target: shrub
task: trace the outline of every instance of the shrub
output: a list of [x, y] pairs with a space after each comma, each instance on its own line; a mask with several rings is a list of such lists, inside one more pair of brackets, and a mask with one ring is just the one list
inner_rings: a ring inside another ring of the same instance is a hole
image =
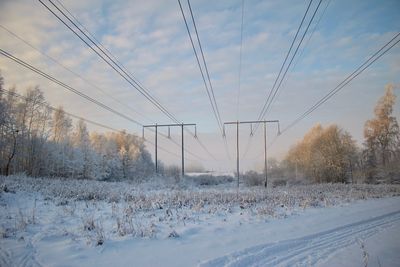
[[272, 181], [272, 184], [274, 188], [280, 186], [286, 186], [288, 181], [285, 179], [276, 179]]
[[230, 183], [234, 181], [234, 178], [231, 176], [215, 176], [204, 174], [205, 175], [191, 176], [186, 176], [184, 180], [194, 185], [203, 186], [214, 186], [216, 185]]
[[246, 186], [259, 186], [264, 185], [265, 181], [265, 176], [262, 174], [258, 173], [254, 171], [248, 171], [242, 175], [242, 178]]

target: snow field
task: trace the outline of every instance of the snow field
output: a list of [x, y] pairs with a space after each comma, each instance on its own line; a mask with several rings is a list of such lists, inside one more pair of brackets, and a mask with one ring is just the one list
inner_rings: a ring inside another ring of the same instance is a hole
[[[210, 236], [227, 229], [240, 229], [246, 226], [265, 224], [277, 220], [300, 215], [309, 209], [340, 206], [359, 200], [400, 196], [400, 186], [392, 185], [357, 185], [329, 184], [271, 188], [266, 191], [262, 188], [243, 188], [237, 192], [234, 188], [216, 189], [212, 187], [192, 187], [185, 185], [172, 185], [157, 189], [157, 185], [116, 182], [112, 183], [86, 180], [72, 180], [41, 178], [32, 178], [21, 176], [0, 177], [1, 192], [0, 197], [0, 232], [1, 236], [0, 265], [29, 266], [49, 262], [57, 262], [57, 258], [45, 252], [46, 246], [51, 251], [58, 247], [75, 262], [78, 252], [93, 248], [101, 251], [105, 248], [123, 242], [146, 240], [153, 242], [160, 242], [164, 240], [176, 240], [180, 242], [200, 237], [204, 231]], [[273, 254], [279, 251], [284, 259], [282, 263], [290, 262], [282, 251], [293, 250], [292, 260], [315, 263], [320, 259], [315, 254], [312, 261], [295, 255], [300, 248], [312, 250], [308, 243], [317, 241], [310, 238], [288, 241], [284, 245], [263, 247], [263, 252], [250, 250], [250, 255], [241, 253], [241, 258], [249, 260], [258, 254], [264, 259], [263, 253]], [[346, 238], [347, 231], [344, 227], [342, 234], [332, 235], [340, 243], [321, 243], [328, 248], [339, 244], [352, 245], [354, 235]], [[359, 225], [359, 232], [369, 236], [369, 232], [364, 229], [374, 225], [375, 220]], [[246, 261], [238, 261], [228, 262], [222, 257], [223, 263], [243, 266]], [[263, 263], [270, 266], [280, 262], [275, 258]], [[328, 241], [331, 237], [327, 232], [323, 238]], [[41, 256], [37, 256], [35, 250], [41, 250]], [[213, 266], [215, 262], [203, 263]], [[334, 250], [326, 250], [327, 255]], [[221, 258], [216, 260], [221, 264]]]

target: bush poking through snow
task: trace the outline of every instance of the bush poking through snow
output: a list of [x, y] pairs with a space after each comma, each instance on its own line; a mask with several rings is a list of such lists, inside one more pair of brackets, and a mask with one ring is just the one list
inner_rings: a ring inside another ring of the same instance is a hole
[[242, 178], [247, 186], [260, 186], [264, 184], [265, 180], [265, 175], [263, 174], [258, 173], [254, 171], [248, 171], [242, 175]]
[[183, 227], [189, 227], [215, 220], [226, 222], [240, 217], [242, 223], [246, 220], [252, 221], [267, 220], [274, 218], [283, 218], [300, 210], [308, 208], [317, 208], [342, 204], [361, 199], [365, 199], [396, 196], [400, 196], [400, 185], [327, 184], [286, 186], [274, 188], [270, 187], [266, 190], [262, 187], [242, 188], [237, 193], [235, 188], [225, 189], [207, 186], [155, 190], [146, 186], [121, 182], [116, 183], [81, 180], [71, 180], [36, 178], [17, 176], [4, 177], [0, 175], [0, 183], [17, 193], [0, 195], [0, 203], [3, 197], [15, 200], [23, 198], [25, 203], [34, 203], [21, 207], [7, 203], [6, 209], [0, 215], [5, 224], [0, 226], [3, 237], [14, 237], [25, 230], [29, 224], [35, 223], [39, 226], [43, 225], [41, 218], [46, 219], [49, 213], [57, 214], [54, 220], [71, 223], [68, 234], [78, 240], [83, 236], [88, 244], [101, 245], [109, 239], [142, 238], [154, 238], [158, 236], [170, 238], [176, 238], [180, 235], [174, 230]]
[[18, 211], [18, 216], [16, 224], [16, 229], [23, 231], [25, 231], [27, 226], [28, 226], [29, 222], [27, 217], [23, 212], [21, 208], [19, 208]]
[[104, 244], [105, 238], [104, 229], [102, 224], [100, 220], [100, 223], [99, 221], [95, 228], [96, 232], [96, 245], [99, 246]]
[[174, 230], [168, 235], [168, 238], [179, 238], [180, 237], [178, 233]]
[[35, 197], [34, 204], [32, 210], [31, 222], [34, 224], [36, 223], [36, 206], [37, 200]]
[[86, 231], [92, 231], [96, 228], [93, 216], [85, 216], [87, 217], [83, 218], [83, 230]]

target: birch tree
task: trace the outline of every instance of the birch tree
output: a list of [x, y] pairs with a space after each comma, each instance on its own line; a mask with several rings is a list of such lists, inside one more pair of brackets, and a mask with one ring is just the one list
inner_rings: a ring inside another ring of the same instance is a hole
[[377, 180], [387, 180], [388, 176], [395, 176], [395, 173], [400, 171], [395, 166], [400, 164], [399, 160], [400, 140], [400, 136], [399, 127], [397, 119], [393, 114], [393, 109], [395, 104], [396, 98], [393, 85], [390, 84], [385, 87], [385, 94], [379, 99], [374, 111], [375, 118], [367, 121], [364, 128], [365, 147], [364, 156], [366, 164], [366, 171], [367, 181], [374, 182]]

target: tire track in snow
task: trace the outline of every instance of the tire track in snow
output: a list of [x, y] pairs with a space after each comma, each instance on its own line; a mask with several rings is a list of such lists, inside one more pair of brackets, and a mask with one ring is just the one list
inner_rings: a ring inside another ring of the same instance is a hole
[[0, 247], [0, 267], [18, 266], [19, 267], [41, 267], [41, 264], [38, 263], [35, 258], [36, 251], [31, 242], [27, 241], [29, 242], [23, 244], [19, 243], [24, 241], [16, 241], [18, 242], [11, 247], [10, 248]]
[[11, 266], [11, 252], [10, 252], [6, 249], [5, 249], [0, 246], [0, 266]]
[[41, 265], [36, 261], [35, 257], [36, 251], [31, 242], [29, 241], [28, 241], [22, 255], [19, 257], [17, 263], [16, 261], [16, 266], [27, 267], [40, 267]]
[[253, 247], [211, 260], [200, 265], [202, 266], [295, 266], [305, 266], [314, 265], [340, 249], [352, 245], [359, 239], [365, 239], [392, 225], [400, 220], [400, 211], [395, 212], [354, 223], [342, 226], [326, 231], [295, 239], [287, 240], [274, 243], [269, 243]]

